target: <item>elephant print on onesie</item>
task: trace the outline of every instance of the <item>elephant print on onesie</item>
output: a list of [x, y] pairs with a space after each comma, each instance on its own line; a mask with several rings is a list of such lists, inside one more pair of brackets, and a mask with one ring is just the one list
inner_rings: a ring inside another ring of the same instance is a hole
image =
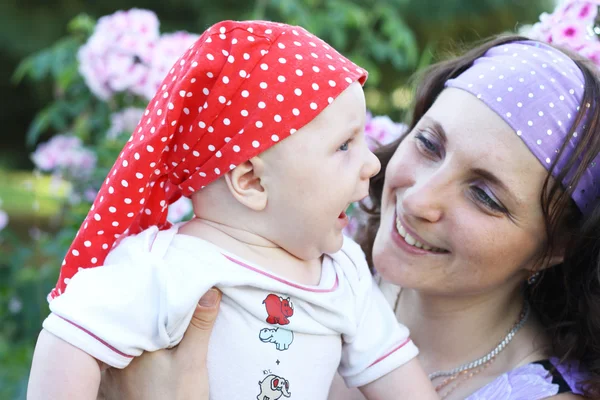
[[292, 303], [289, 297], [284, 298], [275, 294], [269, 294], [263, 301], [268, 315], [265, 321], [270, 324], [286, 325], [290, 323], [288, 318], [292, 316], [294, 312]]
[[291, 397], [291, 392], [289, 392], [289, 381], [279, 376], [271, 374], [267, 376], [262, 380], [258, 382], [260, 388], [260, 392], [258, 396], [257, 395], [257, 400], [275, 400], [279, 399], [283, 396], [287, 398]]

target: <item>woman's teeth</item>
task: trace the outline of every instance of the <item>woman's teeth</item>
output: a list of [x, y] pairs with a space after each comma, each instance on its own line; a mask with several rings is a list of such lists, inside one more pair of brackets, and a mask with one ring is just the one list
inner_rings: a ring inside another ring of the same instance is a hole
[[404, 238], [405, 242], [412, 246], [428, 251], [437, 252], [444, 252], [444, 250], [442, 249], [431, 247], [418, 241], [408, 233], [401, 223], [399, 219], [396, 219], [396, 227], [399, 234]]

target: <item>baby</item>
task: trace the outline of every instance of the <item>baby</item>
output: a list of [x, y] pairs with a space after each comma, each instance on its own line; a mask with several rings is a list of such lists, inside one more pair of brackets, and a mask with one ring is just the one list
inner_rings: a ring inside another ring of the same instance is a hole
[[[303, 28], [262, 21], [239, 22], [226, 21], [209, 28], [172, 68], [112, 169], [65, 258], [57, 286], [50, 295], [50, 313], [36, 347], [27, 398], [96, 398], [102, 367], [123, 368], [140, 353], [176, 346], [181, 340], [200, 296], [214, 285], [222, 290], [223, 298], [211, 340], [208, 363], [211, 399], [326, 399], [336, 370], [349, 386], [358, 386], [369, 399], [410, 397], [419, 399], [438, 398], [415, 357], [418, 352], [405, 326], [399, 325], [373, 280], [359, 246], [341, 234], [348, 221], [344, 209], [367, 195], [370, 178], [380, 170], [378, 159], [368, 150], [363, 133], [366, 111], [362, 86], [368, 74]], [[166, 220], [168, 206], [183, 195], [192, 198], [195, 218], [173, 227]]]

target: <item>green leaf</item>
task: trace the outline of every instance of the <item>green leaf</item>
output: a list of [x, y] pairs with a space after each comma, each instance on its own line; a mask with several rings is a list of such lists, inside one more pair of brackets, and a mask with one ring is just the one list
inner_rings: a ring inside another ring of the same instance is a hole
[[354, 52], [349, 55], [350, 59], [356, 64], [367, 70], [369, 74], [367, 81], [367, 86], [378, 86], [381, 81], [381, 76], [379, 66], [375, 63], [368, 57], [367, 57], [362, 53]]
[[51, 125], [50, 125], [54, 130], [59, 132], [67, 130], [69, 121], [69, 112], [68, 103], [63, 100], [58, 100], [51, 106], [51, 110], [49, 113]]
[[49, 73], [52, 63], [52, 58], [51, 49], [45, 49], [26, 58], [17, 68], [13, 76], [13, 81], [17, 83], [26, 76], [35, 81], [39, 81], [45, 78]]
[[51, 121], [50, 108], [52, 107], [50, 106], [44, 109], [38, 113], [35, 117], [28, 130], [26, 134], [26, 143], [28, 146], [32, 146], [36, 143], [43, 132], [48, 129]]
[[383, 8], [382, 21], [383, 19], [382, 31], [389, 40], [388, 45], [390, 49], [389, 56], [396, 67], [402, 69], [411, 68], [416, 65], [418, 57], [418, 48], [416, 40], [412, 32], [395, 10], [388, 8]]
[[30, 56], [22, 60], [18, 65], [15, 71], [12, 76], [11, 80], [13, 84], [17, 84], [21, 82], [26, 76], [30, 74], [30, 72], [33, 68], [34, 61], [34, 57]]
[[76, 34], [83, 34], [87, 36], [91, 35], [93, 32], [96, 24], [96, 20], [90, 17], [88, 14], [83, 13], [78, 15], [69, 22], [68, 27], [69, 32]]
[[52, 75], [55, 80], [59, 77], [62, 71], [66, 68], [73, 67], [73, 65], [77, 66], [77, 62], [76, 55], [80, 45], [79, 40], [70, 37], [62, 39], [51, 48], [52, 60]]
[[433, 41], [429, 41], [422, 52], [418, 62], [416, 70], [418, 71], [424, 69], [432, 63], [435, 56], [434, 53], [437, 43]]
[[76, 117], [72, 125], [72, 131], [74, 135], [84, 140], [90, 137], [90, 119], [88, 113], [82, 113]]
[[72, 64], [62, 68], [59, 72], [56, 77], [56, 82], [58, 87], [60, 91], [65, 91], [80, 77], [77, 64]]

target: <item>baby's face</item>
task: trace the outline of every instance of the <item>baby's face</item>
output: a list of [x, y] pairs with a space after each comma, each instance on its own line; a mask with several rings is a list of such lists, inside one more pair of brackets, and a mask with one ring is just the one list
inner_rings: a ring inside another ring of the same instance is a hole
[[360, 84], [355, 83], [350, 86], [315, 119], [291, 136], [259, 156], [265, 161], [265, 175], [260, 179], [268, 194], [267, 214], [269, 219], [270, 239], [297, 257], [303, 259], [319, 258], [323, 253], [333, 253], [340, 249], [343, 241], [342, 230], [347, 224], [347, 218], [344, 212], [348, 205], [367, 196], [370, 178], [380, 170], [379, 159], [368, 149], [364, 134], [366, 111], [364, 95]]

